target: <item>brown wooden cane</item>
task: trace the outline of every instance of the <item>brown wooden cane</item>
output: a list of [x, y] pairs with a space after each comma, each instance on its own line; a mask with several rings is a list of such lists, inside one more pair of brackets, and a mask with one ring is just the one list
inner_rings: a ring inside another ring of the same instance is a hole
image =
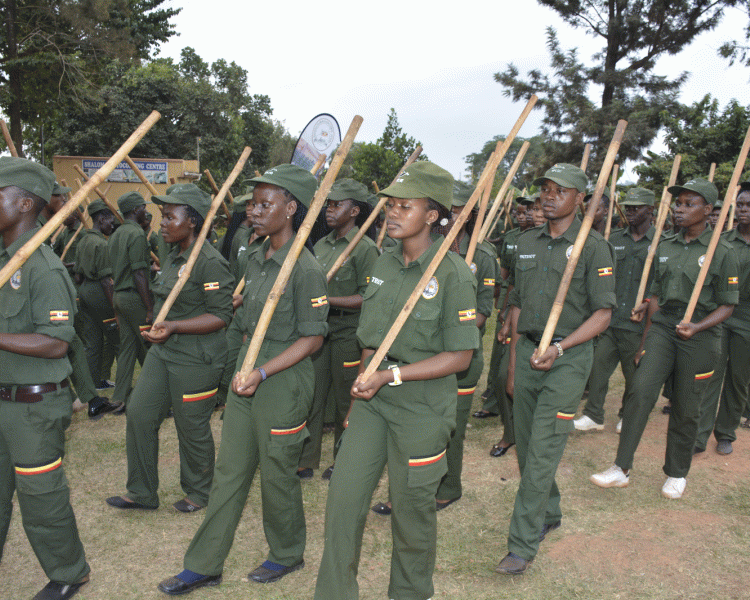
[[165, 319], [179, 294], [188, 280], [212, 225], [213, 219], [230, 187], [241, 173], [251, 153], [251, 148], [245, 147], [239, 159], [221, 189], [214, 198], [186, 263], [179, 276], [177, 281], [167, 297], [153, 323], [157, 324]]
[[[584, 146], [584, 151], [581, 162], [580, 167], [585, 173], [587, 169], [587, 166], [589, 161], [592, 144], [588, 143]], [[586, 216], [585, 215], [584, 209], [583, 204], [579, 205], [579, 210], [582, 217]]]
[[[408, 166], [415, 162], [422, 152], [422, 146], [417, 146], [416, 148], [399, 171], [391, 183], [392, 186]], [[387, 218], [384, 218], [376, 243], [378, 249], [379, 251], [382, 247], [387, 228]]]
[[83, 222], [81, 222], [79, 226], [66, 244], [60, 257], [60, 261], [63, 261], [68, 251], [77, 237], [84, 228]]
[[[94, 191], [99, 197], [108, 207], [113, 213], [120, 223], [124, 223], [124, 219], [117, 209], [117, 208], [98, 187], [94, 187]], [[88, 177], [79, 165], [75, 164], [73, 167], [87, 182], [89, 179]]]
[[711, 163], [708, 177], [708, 181], [713, 182], [713, 181], [715, 174], [716, 167], [716, 163]]
[[609, 240], [611, 229], [613, 213], [615, 209], [616, 199], [616, 185], [619, 168], [619, 164], [615, 164], [613, 168], [610, 189], [609, 207], [607, 217], [604, 235], [605, 239]]
[[321, 154], [318, 158], [313, 166], [310, 171], [314, 175], [318, 174], [317, 173], [321, 168], [325, 162], [327, 158], [326, 154]]
[[4, 120], [0, 119], [0, 128], [2, 129], [2, 133], [11, 156], [18, 157], [18, 153], [8, 129], [6, 124]]
[[6, 283], [10, 278], [31, 255], [84, 200], [94, 187], [98, 185], [114, 170], [128, 152], [138, 143], [161, 116], [157, 111], [153, 111], [118, 150], [92, 177], [58, 212], [17, 251], [11, 259], [0, 271], [0, 287]]
[[[205, 168], [204, 173], [214, 194], [218, 194], [219, 189], [216, 183], [209, 170]], [[226, 215], [228, 220], [231, 220], [232, 216], [226, 203], [222, 201], [222, 206]], [[233, 205], [234, 203], [234, 199], [230, 192], [228, 192], [227, 197]]]
[[646, 288], [655, 253], [658, 246], [666, 219], [669, 213], [669, 206], [672, 196], [667, 190], [675, 184], [681, 161], [681, 155], [677, 154], [674, 159], [667, 186], [664, 187], [657, 215], [653, 240], [648, 249], [633, 310], [635, 310], [640, 306], [644, 299], [646, 294]]
[[747, 132], [729, 184], [726, 192], [723, 205], [715, 226], [699, 273], [684, 316], [682, 322], [687, 323], [691, 321], [713, 257], [721, 235], [730, 208], [734, 203], [737, 193], [739, 180], [745, 165], [750, 147], [750, 126]]
[[538, 348], [537, 356], [542, 356], [549, 347], [564, 306], [565, 299], [571, 283], [573, 275], [592, 225], [594, 216], [604, 191], [627, 125], [627, 121], [619, 120], [603, 164], [595, 189], [566, 265], [559, 287]]
[[253, 370], [267, 330], [274, 312], [294, 267], [320, 211], [324, 204], [346, 156], [350, 150], [356, 135], [363, 121], [362, 116], [356, 115], [353, 120], [344, 138], [338, 148], [328, 170], [311, 203], [306, 216], [293, 241], [262, 311], [250, 342], [246, 355], [239, 373], [240, 382], [244, 383]]
[[124, 158], [125, 162], [129, 165], [131, 169], [146, 187], [152, 197], [160, 194], [156, 189], [135, 164], [130, 157], [126, 155]]
[[476, 218], [476, 222], [469, 240], [469, 245], [467, 250], [467, 254], [465, 258], [466, 264], [471, 268], [479, 239], [479, 232], [478, 230], [484, 222], [485, 215], [490, 198], [492, 185], [496, 174], [493, 174], [485, 188], [481, 196], [481, 199], [479, 203], [479, 209]]
[[499, 151], [494, 152], [479, 180], [477, 186], [442, 243], [403, 307], [365, 370], [359, 379], [366, 382], [378, 368], [411, 313], [419, 298], [451, 246], [461, 228], [465, 222], [483, 190], [485, 185], [490, 185], [490, 171], [494, 170], [504, 157], [524, 122], [538, 98], [533, 94], [509, 134], [503, 142]]

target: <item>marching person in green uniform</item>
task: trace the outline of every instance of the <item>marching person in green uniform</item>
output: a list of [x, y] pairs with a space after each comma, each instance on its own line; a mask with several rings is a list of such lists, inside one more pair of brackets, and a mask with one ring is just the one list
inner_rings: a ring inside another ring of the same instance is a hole
[[[447, 252], [375, 374], [365, 381], [359, 375], [352, 389], [353, 402], [329, 490], [326, 512], [325, 544], [315, 591], [315, 600], [355, 600], [358, 596], [357, 573], [364, 527], [372, 494], [387, 463], [392, 510], [393, 549], [388, 597], [397, 600], [412, 599], [425, 600], [432, 596], [437, 534], [435, 493], [447, 468], [445, 455], [455, 423], [457, 390], [456, 374], [469, 368], [473, 350], [479, 347], [479, 331], [476, 325], [476, 293], [474, 276], [458, 254]], [[387, 198], [387, 232], [397, 242], [376, 260], [365, 295], [357, 335], [362, 348], [360, 369], [362, 373], [434, 257], [443, 239], [439, 236], [433, 241], [431, 232], [442, 233], [448, 229], [454, 180], [446, 170], [426, 161], [418, 161], [407, 168], [393, 184], [379, 193]]]
[[[34, 600], [63, 600], [71, 597], [88, 581], [90, 568], [86, 560], [70, 501], [69, 487], [62, 465], [65, 452], [65, 432], [71, 420], [71, 395], [67, 378], [72, 370], [67, 356], [68, 344], [74, 335], [73, 320], [76, 309], [74, 288], [62, 264], [49, 247], [42, 244], [0, 289], [0, 482], [0, 557], [6, 540], [11, 517], [13, 496], [16, 491], [26, 536], [50, 582], [35, 596]], [[49, 169], [26, 159], [6, 157], [0, 161], [0, 267], [5, 266], [19, 249], [36, 233], [37, 217], [50, 198], [55, 178]]]
[[[625, 389], [623, 397], [627, 395], [635, 372], [635, 358], [643, 333], [643, 323], [631, 321], [631, 311], [639, 299], [636, 298], [646, 258], [655, 233], [651, 220], [655, 199], [654, 193], [643, 188], [631, 188], [622, 203], [628, 222], [628, 228], [611, 231], [610, 242], [615, 251], [616, 260], [615, 279], [617, 306], [613, 312], [609, 328], [599, 336], [594, 353], [594, 361], [589, 383], [589, 395], [581, 417], [574, 421], [575, 430], [600, 431], [604, 429], [604, 406], [609, 386], [609, 378], [620, 363], [625, 381]], [[621, 420], [616, 427], [618, 433], [621, 429]]]
[[[210, 421], [215, 403], [214, 399], [227, 356], [226, 327], [232, 319], [232, 280], [227, 261], [205, 239], [189, 277], [163, 321], [155, 324], [152, 330], [142, 333], [151, 345], [128, 406], [126, 435], [128, 464], [127, 495], [107, 498], [108, 505], [124, 509], [140, 508], [153, 509], [158, 508], [158, 462], [159, 429], [169, 409], [173, 410], [180, 452], [180, 481], [186, 496], [173, 505], [176, 510], [187, 513], [195, 512], [206, 506], [213, 476], [215, 451]], [[159, 310], [182, 274], [211, 206], [211, 197], [193, 184], [183, 184], [166, 196], [153, 196], [153, 202], [164, 206], [161, 230], [166, 242], [174, 246], [153, 287], [155, 309]]]
[[686, 477], [690, 468], [700, 415], [700, 402], [716, 366], [720, 343], [720, 324], [730, 316], [739, 299], [737, 257], [730, 244], [722, 238], [717, 246], [691, 322], [682, 321], [713, 232], [706, 222], [719, 193], [710, 181], [698, 178], [667, 189], [676, 196], [674, 211], [675, 224], [681, 228], [679, 233], [660, 242], [654, 260], [655, 271], [650, 297], [634, 313], [642, 315], [648, 307], [647, 320], [641, 344], [636, 355], [638, 365], [628, 394], [623, 401], [623, 422], [615, 464], [607, 470], [591, 476], [590, 481], [600, 487], [627, 487], [635, 452], [662, 387], [669, 376], [673, 375], [674, 386], [668, 427], [665, 463], [663, 469], [667, 477], [662, 489], [662, 496], [671, 499], [681, 498], [686, 487]]
[[[598, 206], [594, 214], [592, 225], [592, 229], [602, 235], [604, 235], [606, 229], [607, 219], [609, 212], [610, 197], [606, 190], [602, 195]], [[584, 198], [584, 207], [587, 211], [589, 201], [594, 194], [587, 194]]]
[[150, 254], [147, 240], [142, 225], [145, 220], [146, 202], [138, 192], [127, 192], [118, 199], [118, 207], [124, 218], [124, 223], [118, 227], [108, 240], [108, 250], [114, 284], [114, 309], [118, 319], [120, 338], [120, 346], [117, 358], [115, 389], [111, 401], [127, 403], [132, 387], [132, 380], [136, 359], [142, 366], [146, 355], [146, 346], [140, 332], [149, 328], [153, 318], [153, 301], [149, 287]]
[[[303, 478], [312, 475], [313, 470], [320, 468], [320, 461], [325, 405], [330, 392], [335, 405], [336, 424], [334, 450], [334, 460], [336, 455], [336, 445], [344, 429], [344, 420], [349, 408], [351, 399], [350, 390], [359, 370], [361, 352], [356, 337], [363, 295], [375, 262], [379, 255], [376, 245], [369, 237], [364, 235], [328, 284], [328, 323], [329, 333], [322, 347], [313, 357], [315, 373], [315, 392], [307, 426], [310, 436], [305, 443], [297, 472]], [[364, 185], [351, 179], [342, 179], [333, 184], [328, 195], [325, 214], [326, 224], [333, 230], [314, 245], [315, 256], [326, 274], [354, 237], [372, 209], [368, 201], [369, 192]], [[323, 479], [329, 479], [334, 469], [330, 465], [323, 474]]]
[[723, 455], [733, 452], [732, 442], [736, 440], [736, 430], [747, 405], [750, 382], [750, 281], [750, 181], [741, 183], [736, 202], [737, 227], [723, 234], [723, 239], [733, 246], [738, 259], [739, 267], [739, 302], [732, 314], [723, 324], [722, 351], [703, 404], [695, 448], [704, 450], [712, 428], [717, 441], [716, 452]]
[[55, 180], [53, 190], [49, 200], [37, 217], [37, 225], [41, 227], [64, 206], [67, 201], [69, 192], [71, 191], [71, 188], [62, 186]]
[[512, 399], [517, 455], [521, 477], [510, 525], [507, 555], [495, 569], [502, 574], [521, 574], [530, 567], [546, 534], [561, 525], [560, 494], [555, 481], [555, 474], [569, 434], [573, 429], [573, 419], [592, 366], [593, 338], [607, 328], [616, 301], [611, 247], [601, 235], [591, 230], [586, 239], [569, 287], [550, 346], [543, 355], [539, 355], [538, 347], [565, 269], [581, 226], [577, 211], [584, 198], [587, 181], [585, 173], [575, 166], [560, 162], [533, 183], [540, 186], [540, 203], [547, 223], [520, 236], [517, 243], [517, 261], [509, 283], [514, 286], [511, 301], [511, 341], [507, 390]]
[[[157, 589], [169, 595], [183, 594], [201, 586], [218, 585], [256, 471], [260, 468], [263, 525], [269, 547], [268, 559], [248, 575], [249, 580], [267, 584], [303, 567], [306, 532], [300, 481], [296, 472], [303, 443], [308, 436], [305, 423], [313, 397], [314, 373], [310, 356], [321, 347], [327, 331], [327, 304], [325, 275], [309, 249], [303, 248], [268, 326], [254, 369], [243, 383], [238, 376], [233, 379], [223, 422], [222, 438], [205, 519], [191, 542], [184, 559], [184, 571], [161, 582]], [[265, 304], [317, 188], [317, 180], [308, 170], [284, 163], [251, 180], [256, 184], [250, 207], [252, 224], [259, 236], [267, 238], [249, 255], [242, 303], [229, 328], [240, 332], [241, 348], [230, 341], [229, 359], [236, 358], [237, 371], [241, 367]]]

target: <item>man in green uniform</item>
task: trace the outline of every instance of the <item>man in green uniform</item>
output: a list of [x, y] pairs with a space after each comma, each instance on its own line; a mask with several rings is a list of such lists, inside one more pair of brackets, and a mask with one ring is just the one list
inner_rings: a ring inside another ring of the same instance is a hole
[[630, 391], [623, 401], [623, 423], [615, 464], [607, 470], [591, 476], [590, 481], [600, 487], [627, 487], [635, 452], [662, 387], [669, 376], [673, 375], [674, 384], [668, 430], [665, 463], [663, 469], [667, 477], [662, 489], [662, 496], [671, 499], [681, 498], [686, 487], [686, 477], [690, 468], [700, 415], [700, 402], [716, 366], [720, 342], [720, 324], [730, 316], [739, 299], [737, 258], [729, 242], [719, 240], [691, 322], [683, 321], [687, 305], [698, 277], [712, 233], [707, 221], [718, 194], [716, 187], [708, 180], [696, 178], [680, 186], [669, 187], [668, 191], [676, 196], [674, 211], [675, 224], [681, 228], [679, 233], [660, 242], [654, 261], [655, 269], [644, 336], [636, 356], [639, 361]]
[[[604, 235], [606, 227], [607, 219], [609, 212], [610, 199], [608, 193], [605, 191], [602, 196], [595, 212], [592, 224], [592, 229], [602, 235]], [[587, 194], [584, 198], [584, 206], [587, 211], [588, 208], [588, 204], [593, 195], [594, 194]]]
[[580, 168], [567, 164], [557, 164], [533, 183], [540, 186], [540, 203], [547, 222], [544, 226], [532, 229], [518, 239], [516, 268], [509, 281], [514, 287], [512, 298], [510, 362], [507, 389], [512, 398], [517, 454], [521, 478], [510, 526], [508, 541], [509, 552], [495, 570], [504, 574], [520, 574], [528, 569], [538, 551], [539, 545], [549, 531], [560, 526], [561, 518], [559, 491], [555, 482], [555, 474], [569, 434], [573, 429], [572, 421], [591, 369], [593, 354], [593, 338], [607, 328], [615, 302], [612, 249], [604, 238], [593, 230], [588, 234], [572, 278], [551, 344], [544, 354], [539, 355], [538, 346], [569, 258], [581, 226], [577, 213], [585, 194], [587, 178]]
[[[613, 231], [609, 240], [615, 250], [616, 262], [615, 278], [617, 306], [613, 312], [609, 328], [598, 338], [594, 354], [593, 368], [589, 381], [589, 395], [581, 417], [574, 421], [575, 430], [600, 431], [604, 429], [604, 405], [609, 386], [609, 380], [619, 362], [626, 382], [624, 396], [628, 393], [635, 371], [634, 359], [642, 337], [644, 323], [631, 321], [631, 312], [636, 304], [638, 291], [646, 258], [655, 233], [651, 220], [655, 198], [654, 193], [643, 188], [632, 188], [622, 202], [628, 221], [628, 228]], [[617, 432], [621, 431], [621, 420], [616, 427]]]
[[[71, 419], [71, 396], [67, 380], [71, 367], [66, 355], [69, 342], [74, 335], [75, 291], [61, 263], [48, 246], [42, 244], [0, 289], [0, 556], [6, 539], [11, 515], [13, 493], [17, 492], [23, 525], [30, 543], [50, 582], [35, 596], [35, 600], [63, 600], [71, 597], [89, 580], [89, 571], [70, 502], [68, 485], [62, 465], [66, 429]], [[35, 234], [37, 216], [50, 198], [55, 178], [52, 172], [34, 162], [18, 158], [5, 158], [0, 163], [0, 267], [5, 266], [13, 256]]]
[[141, 224], [145, 221], [146, 203], [142, 196], [136, 192], [127, 192], [118, 199], [118, 207], [124, 218], [124, 222], [108, 239], [108, 250], [114, 285], [114, 309], [118, 319], [120, 338], [120, 346], [117, 358], [116, 385], [111, 401], [126, 403], [132, 389], [132, 380], [136, 359], [142, 365], [145, 359], [146, 347], [140, 332], [152, 323], [153, 315], [153, 302], [149, 288], [149, 279], [150, 257], [147, 240]]

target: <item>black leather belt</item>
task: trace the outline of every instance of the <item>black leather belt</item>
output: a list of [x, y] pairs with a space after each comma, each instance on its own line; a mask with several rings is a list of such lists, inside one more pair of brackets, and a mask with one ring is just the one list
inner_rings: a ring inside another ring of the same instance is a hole
[[[538, 346], [541, 341], [541, 335], [537, 336], [530, 333], [526, 333], [525, 336], [529, 341]], [[561, 336], [554, 336], [551, 341], [552, 344], [561, 342], [565, 338]]]
[[[406, 361], [404, 361], [395, 357], [391, 355], [386, 354], [382, 360], [384, 362], [389, 362], [400, 363], [404, 365], [409, 364], [411, 364]], [[373, 352], [377, 350], [372, 348]]]
[[333, 308], [329, 307], [328, 317], [333, 316], [342, 317], [357, 314], [360, 312], [358, 311], [350, 311], [343, 309], [337, 308]]
[[44, 394], [70, 386], [67, 378], [59, 383], [48, 383], [35, 385], [15, 386], [0, 386], [0, 400], [9, 402], [30, 403], [35, 403], [44, 399]]

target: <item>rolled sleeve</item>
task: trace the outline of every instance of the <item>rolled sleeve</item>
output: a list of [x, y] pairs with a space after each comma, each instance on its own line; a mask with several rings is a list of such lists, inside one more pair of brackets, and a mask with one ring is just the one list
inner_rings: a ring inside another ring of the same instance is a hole
[[150, 266], [150, 251], [147, 240], [144, 233], [144, 235], [133, 235], [129, 241], [127, 251], [131, 270], [136, 271], [142, 269], [148, 269]]
[[75, 334], [73, 323], [76, 311], [75, 304], [75, 299], [71, 292], [72, 285], [64, 279], [68, 276], [60, 270], [50, 270], [34, 280], [31, 290], [32, 303], [31, 308], [32, 324], [34, 333], [45, 335], [68, 343], [72, 341]]

